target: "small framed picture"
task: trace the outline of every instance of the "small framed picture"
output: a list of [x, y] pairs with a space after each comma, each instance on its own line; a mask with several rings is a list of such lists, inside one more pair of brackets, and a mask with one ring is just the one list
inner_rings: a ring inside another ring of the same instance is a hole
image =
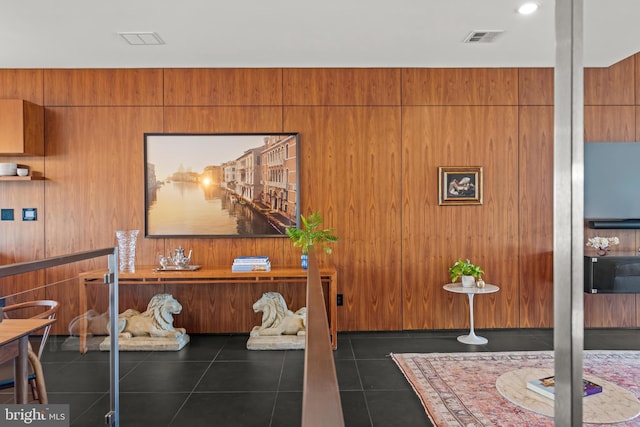
[[482, 178], [483, 168], [479, 166], [468, 167], [458, 166], [452, 167], [438, 167], [439, 177], [439, 205], [480, 205], [483, 203]]

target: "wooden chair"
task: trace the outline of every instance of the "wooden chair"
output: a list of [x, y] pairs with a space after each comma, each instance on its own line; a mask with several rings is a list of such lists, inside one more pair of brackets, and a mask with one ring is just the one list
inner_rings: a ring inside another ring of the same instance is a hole
[[[42, 334], [39, 340], [30, 340], [29, 345], [28, 357], [30, 369], [29, 380], [34, 400], [38, 400], [42, 404], [47, 404], [48, 400], [45, 381], [41, 361], [41, 357], [51, 330], [51, 324], [42, 329]], [[60, 304], [56, 301], [50, 300], [38, 300], [13, 304], [3, 308], [3, 317], [7, 319], [18, 318], [55, 319]], [[2, 389], [14, 387], [14, 382], [13, 363], [11, 362], [0, 365], [0, 389]], [[37, 346], [34, 351], [33, 345]]]

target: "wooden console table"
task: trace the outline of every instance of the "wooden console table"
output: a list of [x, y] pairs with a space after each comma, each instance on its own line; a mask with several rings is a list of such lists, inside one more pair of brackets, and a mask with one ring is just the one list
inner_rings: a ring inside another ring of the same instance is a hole
[[[137, 286], [165, 284], [170, 285], [195, 285], [238, 284], [262, 284], [270, 282], [279, 283], [290, 283], [307, 284], [307, 271], [297, 267], [273, 268], [268, 272], [232, 272], [230, 267], [222, 267], [204, 268], [194, 271], [154, 271], [158, 266], [136, 266], [136, 273], [118, 273], [119, 285], [133, 285]], [[321, 283], [328, 285], [329, 317], [329, 325], [333, 350], [337, 349], [337, 273], [335, 268], [320, 268]], [[85, 313], [87, 309], [87, 294], [86, 285], [104, 283], [105, 270], [97, 270], [79, 274], [79, 299], [80, 313]], [[83, 354], [87, 351], [86, 338], [86, 329], [80, 332], [80, 350]]]

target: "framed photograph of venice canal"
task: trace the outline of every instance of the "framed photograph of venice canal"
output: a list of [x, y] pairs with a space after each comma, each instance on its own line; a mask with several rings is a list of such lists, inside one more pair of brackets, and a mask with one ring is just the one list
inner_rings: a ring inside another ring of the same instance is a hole
[[438, 199], [440, 205], [481, 205], [483, 202], [483, 188], [482, 184], [483, 180], [483, 168], [478, 166], [470, 167], [438, 167], [439, 196]]
[[145, 237], [156, 238], [181, 237], [286, 237], [286, 228], [300, 225], [298, 208], [299, 204], [298, 182], [299, 156], [299, 137], [297, 133], [207, 134], [187, 134], [145, 133], [144, 138], [145, 221]]

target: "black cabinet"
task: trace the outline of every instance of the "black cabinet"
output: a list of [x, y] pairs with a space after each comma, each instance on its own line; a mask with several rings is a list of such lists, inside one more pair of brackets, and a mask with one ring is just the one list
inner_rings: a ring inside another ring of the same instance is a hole
[[640, 293], [640, 256], [613, 256], [609, 255], [600, 257], [592, 256], [584, 256], [584, 292], [593, 294], [598, 293]]

